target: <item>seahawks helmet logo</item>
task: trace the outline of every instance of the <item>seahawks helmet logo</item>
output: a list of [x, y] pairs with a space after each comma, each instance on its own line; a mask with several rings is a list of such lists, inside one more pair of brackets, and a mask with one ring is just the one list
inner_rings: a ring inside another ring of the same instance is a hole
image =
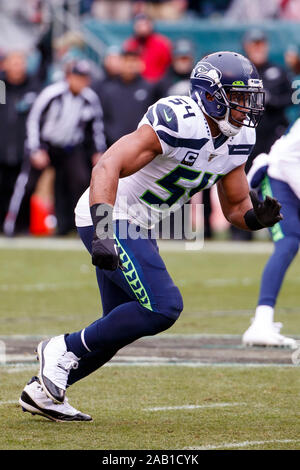
[[195, 68], [194, 77], [195, 78], [200, 78], [203, 74], [207, 74], [211, 68], [210, 64], [207, 65], [201, 64]]
[[192, 75], [192, 78], [199, 78], [204, 79], [210, 81], [213, 85], [219, 81], [222, 75], [221, 71], [207, 62], [203, 62], [205, 63], [201, 63], [196, 66]]

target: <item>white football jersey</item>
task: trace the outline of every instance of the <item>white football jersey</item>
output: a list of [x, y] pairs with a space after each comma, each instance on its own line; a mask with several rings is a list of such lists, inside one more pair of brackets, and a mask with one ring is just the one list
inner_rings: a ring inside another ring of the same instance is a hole
[[269, 158], [269, 162], [268, 175], [274, 178], [288, 183], [299, 199], [300, 197], [300, 183], [299, 185], [300, 177], [300, 119], [297, 119], [287, 134], [283, 136], [274, 143], [270, 151]]
[[[194, 100], [189, 97], [175, 96], [169, 96], [158, 101], [149, 108], [139, 125], [150, 125], [155, 132], [161, 144], [162, 153], [133, 175], [120, 179], [114, 209], [114, 219], [127, 219], [146, 228], [152, 227], [158, 220], [184, 204], [197, 192], [210, 187], [232, 170], [245, 163], [255, 143], [255, 128], [242, 127], [240, 131], [236, 136], [227, 138], [222, 134], [216, 138], [212, 138], [209, 126], [203, 113]], [[77, 226], [86, 226], [92, 224], [89, 208], [89, 190], [87, 190], [80, 199], [75, 210]]]
[[260, 182], [265, 172], [271, 177], [289, 184], [289, 185], [299, 199], [300, 199], [300, 124], [300, 118], [295, 121], [295, 122], [287, 134], [284, 135], [275, 142], [271, 148], [269, 154], [261, 154], [256, 157], [248, 174], [248, 180], [251, 186], [256, 187]]

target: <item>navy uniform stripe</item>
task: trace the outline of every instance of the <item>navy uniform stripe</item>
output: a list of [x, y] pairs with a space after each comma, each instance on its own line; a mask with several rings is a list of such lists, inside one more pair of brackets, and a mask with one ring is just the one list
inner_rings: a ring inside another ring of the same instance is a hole
[[229, 155], [249, 155], [251, 152], [254, 146], [254, 145], [249, 144], [245, 144], [231, 145], [228, 144], [229, 151]]
[[165, 141], [164, 142], [172, 147], [181, 147], [193, 149], [198, 150], [200, 150], [209, 140], [208, 138], [194, 139], [188, 139], [175, 137], [170, 135], [164, 131], [158, 129], [157, 133], [161, 140]]

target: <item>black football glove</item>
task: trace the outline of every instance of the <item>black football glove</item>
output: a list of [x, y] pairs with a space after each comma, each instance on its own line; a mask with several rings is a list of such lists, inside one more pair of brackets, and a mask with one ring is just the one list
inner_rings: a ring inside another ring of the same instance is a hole
[[263, 200], [265, 201], [260, 201], [255, 190], [251, 190], [249, 194], [253, 207], [254, 212], [257, 219], [260, 224], [264, 227], [271, 227], [284, 218], [280, 213], [281, 205], [275, 198], [268, 196]]
[[94, 204], [90, 209], [94, 227], [94, 232], [92, 244], [92, 264], [100, 268], [113, 271], [122, 266], [121, 265], [119, 254], [119, 250], [113, 236], [112, 217], [112, 206], [99, 203], [101, 204]]

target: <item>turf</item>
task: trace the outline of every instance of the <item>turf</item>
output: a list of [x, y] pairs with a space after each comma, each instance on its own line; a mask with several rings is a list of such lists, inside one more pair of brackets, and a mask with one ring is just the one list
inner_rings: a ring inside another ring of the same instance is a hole
[[[159, 367], [125, 367], [105, 367], [80, 383], [69, 391], [70, 402], [83, 411], [91, 413], [94, 419], [93, 423], [53, 423], [43, 418], [22, 413], [16, 404], [1, 405], [0, 427], [3, 431], [0, 444], [0, 449], [179, 449], [206, 446], [221, 446], [228, 443], [238, 443], [248, 441], [264, 441], [289, 440], [293, 442], [274, 442], [257, 445], [245, 445], [244, 449], [300, 449], [300, 423], [297, 408], [299, 389], [299, 371], [295, 368], [256, 368], [245, 370], [241, 368], [189, 368], [169, 366]], [[30, 371], [10, 373], [1, 370], [0, 374], [1, 386], [1, 401], [17, 399], [21, 388], [30, 375]], [[150, 411], [146, 408], [185, 405], [213, 405], [217, 403], [230, 403], [236, 406], [182, 410]]]
[[[89, 256], [84, 252], [41, 251], [36, 250], [0, 250], [0, 257], [2, 269], [0, 275], [0, 288], [3, 300], [0, 306], [0, 334], [35, 334], [50, 335], [79, 329], [89, 324], [101, 315], [101, 305], [94, 272]], [[200, 252], [164, 253], [163, 256], [169, 271], [182, 293], [184, 301], [184, 312], [168, 333], [206, 333], [241, 334], [248, 325], [256, 305], [261, 274], [267, 255], [249, 254], [216, 254]], [[297, 258], [289, 270], [281, 293], [278, 300], [276, 320], [285, 323], [283, 332], [296, 335], [300, 334], [299, 296], [298, 291], [300, 283], [300, 262]]]
[[[84, 412], [91, 413], [94, 419], [93, 423], [52, 423], [42, 418], [22, 413], [17, 403], [5, 403], [17, 400], [26, 381], [37, 371], [35, 367], [28, 370], [0, 367], [0, 409], [1, 449], [175, 449], [222, 446], [255, 441], [262, 444], [243, 444], [243, 449], [300, 449], [300, 425], [298, 420], [299, 372], [298, 367], [201, 367], [163, 366], [159, 367], [115, 366], [102, 369], [70, 389], [68, 393], [70, 402]], [[24, 334], [33, 335], [51, 335], [79, 329], [101, 316], [101, 306], [94, 273], [89, 257], [85, 252], [28, 250], [9, 250], [0, 250], [1, 269], [0, 278], [1, 301], [0, 308], [0, 335]], [[180, 288], [184, 299], [185, 309], [179, 320], [167, 333], [199, 333], [242, 334], [248, 324], [256, 303], [261, 273], [268, 255], [192, 252], [194, 253], [164, 253], [163, 257], [175, 282]], [[297, 258], [288, 273], [278, 301], [276, 320], [284, 322], [284, 332], [294, 335], [300, 335], [299, 295], [300, 263]], [[223, 403], [235, 404], [227, 407], [152, 412], [145, 409], [151, 407], [194, 405], [210, 405]]]

